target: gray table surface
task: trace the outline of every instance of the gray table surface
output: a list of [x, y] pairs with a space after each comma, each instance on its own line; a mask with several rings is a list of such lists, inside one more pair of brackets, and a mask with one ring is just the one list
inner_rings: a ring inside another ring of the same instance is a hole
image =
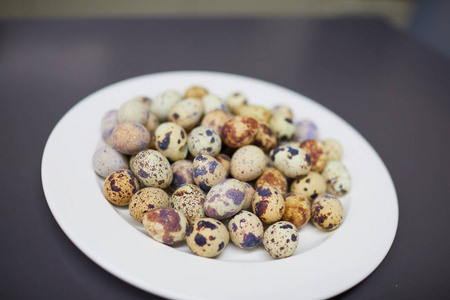
[[107, 85], [136, 75], [173, 70], [210, 70], [241, 74], [270, 81], [304, 94], [327, 107], [345, 119], [367, 139], [383, 159], [393, 178], [399, 199], [400, 221], [394, 244], [383, 262], [369, 277], [337, 298], [356, 299], [439, 299], [450, 293], [449, 257], [450, 215], [449, 194], [450, 62], [407, 34], [395, 30], [377, 19], [297, 20], [170, 20], [108, 20], [32, 21], [0, 20], [0, 90], [1, 100], [0, 121], [1, 127], [0, 167], [1, 181], [0, 222], [1, 241], [0, 254], [0, 299], [160, 299], [120, 280], [99, 267], [87, 257], [67, 238], [54, 219], [47, 205], [41, 184], [40, 167], [44, 146], [52, 129], [67, 110], [89, 94]]

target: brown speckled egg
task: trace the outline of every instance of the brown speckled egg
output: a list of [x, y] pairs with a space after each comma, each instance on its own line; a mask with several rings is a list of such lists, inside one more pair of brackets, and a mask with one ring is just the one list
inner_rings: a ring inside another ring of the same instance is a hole
[[235, 110], [235, 114], [237, 115], [250, 117], [258, 121], [264, 122], [267, 123], [269, 122], [272, 116], [271, 112], [266, 107], [259, 105], [251, 105], [248, 104], [237, 107]]
[[152, 114], [149, 114], [149, 117], [147, 122], [146, 127], [150, 134], [151, 138], [150, 142], [148, 146], [149, 149], [155, 149], [155, 142], [156, 138], [155, 133], [156, 128], [160, 125], [160, 123], [156, 115]]
[[236, 148], [252, 144], [258, 131], [258, 121], [252, 118], [244, 116], [236, 116], [233, 117], [225, 123], [222, 129], [222, 139], [225, 144], [233, 148]]
[[204, 192], [200, 188], [194, 184], [186, 184], [177, 189], [172, 195], [171, 206], [184, 214], [189, 222], [191, 224], [200, 219], [206, 217], [203, 206], [206, 196]]
[[121, 153], [128, 155], [132, 155], [137, 153], [142, 150], [147, 149], [151, 139], [149, 131], [142, 125], [138, 123], [126, 121], [117, 125], [114, 129], [112, 135], [112, 142], [115, 149]]
[[171, 166], [172, 170], [173, 178], [171, 185], [170, 185], [173, 190], [177, 189], [183, 185], [188, 184], [192, 184], [194, 183], [193, 176], [193, 163], [189, 160], [181, 160], [174, 162]]
[[149, 235], [155, 240], [161, 243], [165, 244], [170, 245], [174, 244], [183, 240], [186, 235], [187, 231], [189, 225], [187, 220], [183, 213], [169, 207], [162, 207], [153, 209], [146, 213], [143, 218], [143, 224]]
[[187, 140], [188, 142], [187, 134], [183, 127], [179, 125], [172, 122], [166, 122], [159, 125], [155, 131], [156, 138], [155, 145], [157, 149], [161, 153], [171, 161], [175, 161], [183, 159], [187, 156], [188, 149]]
[[328, 192], [338, 196], [344, 196], [350, 191], [351, 187], [351, 179], [350, 174], [347, 169], [342, 162], [338, 161], [328, 161], [328, 162], [322, 173], [322, 175], [326, 182]]
[[283, 142], [285, 142], [291, 140], [294, 136], [296, 132], [296, 128], [295, 125], [291, 119], [282, 115], [274, 115], [270, 120], [269, 125], [272, 130], [278, 141]]
[[335, 196], [328, 194], [323, 194], [314, 200], [312, 204], [312, 211], [311, 220], [314, 225], [318, 228], [324, 231], [331, 231], [337, 228], [342, 223], [344, 216], [344, 209], [339, 199]]
[[208, 92], [204, 87], [198, 86], [192, 86], [187, 89], [185, 93], [184, 98], [195, 98], [200, 100], [205, 96], [209, 93]]
[[293, 119], [294, 116], [292, 111], [288, 106], [282, 105], [278, 105], [271, 109], [272, 116], [279, 115], [285, 116], [286, 117], [290, 119]]
[[302, 227], [309, 221], [311, 214], [311, 206], [310, 202], [307, 198], [294, 193], [289, 193], [284, 197], [285, 201], [285, 211], [281, 220], [290, 222], [295, 225], [298, 229]]
[[263, 224], [259, 218], [251, 212], [245, 211], [240, 211], [230, 220], [228, 224], [228, 228], [231, 240], [235, 245], [242, 249], [251, 249], [255, 247], [261, 243], [263, 239], [264, 232], [264, 228]]
[[235, 114], [236, 114], [238, 108], [243, 105], [247, 104], [247, 100], [246, 96], [241, 93], [236, 92], [236, 93], [231, 94], [225, 101], [226, 104], [231, 111]]
[[274, 166], [286, 176], [290, 178], [297, 178], [301, 176], [306, 175], [310, 171], [311, 167], [311, 161], [310, 157], [305, 150], [297, 147], [291, 146], [280, 146], [270, 151], [270, 158]]
[[204, 204], [205, 214], [210, 217], [217, 219], [224, 219], [232, 216], [241, 210], [244, 203], [245, 193], [245, 188], [243, 184], [239, 180], [233, 179], [226, 179], [221, 181], [212, 187], [206, 196]]
[[283, 196], [287, 193], [288, 183], [286, 178], [281, 172], [274, 168], [271, 167], [266, 169], [263, 173], [257, 180], [255, 183], [255, 188], [257, 188], [262, 185], [265, 184], [278, 188], [281, 193]]
[[309, 155], [311, 159], [311, 171], [321, 172], [324, 168], [327, 162], [326, 156], [322, 143], [317, 140], [311, 139], [310, 139], [301, 143], [300, 147], [306, 151]]
[[298, 232], [296, 227], [292, 223], [284, 221], [281, 221], [271, 225], [267, 228], [264, 234], [263, 243], [265, 249], [272, 257], [277, 258], [283, 258], [291, 256], [295, 251], [298, 245]]
[[266, 153], [273, 149], [277, 146], [277, 141], [276, 137], [268, 124], [263, 122], [259, 122], [258, 130], [256, 135], [255, 137], [254, 144], [262, 149]]
[[284, 213], [285, 209], [285, 202], [283, 197], [277, 188], [265, 184], [257, 188], [254, 194], [252, 201], [252, 208], [254, 213], [260, 218], [262, 222], [266, 224], [270, 224], [279, 221], [282, 217]]
[[337, 141], [333, 139], [327, 139], [322, 141], [323, 148], [326, 156], [327, 161], [328, 160], [341, 160], [342, 155], [343, 153], [343, 149], [340, 143]]
[[137, 221], [142, 223], [143, 215], [150, 210], [156, 208], [165, 207], [169, 207], [169, 197], [167, 193], [163, 190], [158, 188], [147, 187], [140, 190], [132, 196], [131, 200], [129, 204], [129, 211], [131, 216]]
[[173, 122], [180, 125], [188, 132], [192, 130], [200, 121], [202, 117], [203, 113], [203, 106], [202, 102], [197, 99], [193, 98], [188, 98], [179, 102], [174, 106], [170, 112], [168, 117], [169, 121]]
[[203, 191], [207, 192], [216, 184], [227, 177], [227, 174], [224, 167], [213, 157], [208, 155], [199, 155], [193, 160], [194, 181]]
[[245, 210], [252, 210], [252, 201], [255, 191], [255, 190], [253, 187], [253, 186], [246, 182], [241, 182], [244, 184], [245, 190], [245, 194], [244, 203], [242, 209]]
[[326, 192], [326, 183], [324, 178], [319, 173], [311, 171], [305, 176], [297, 179], [292, 182], [290, 191], [299, 195], [306, 197], [309, 201], [313, 201], [316, 197]]
[[119, 124], [118, 117], [117, 118], [118, 111], [116, 110], [111, 110], [106, 113], [103, 117], [101, 122], [101, 126], [102, 136], [105, 141], [108, 145], [113, 145], [112, 140], [112, 134], [114, 129], [117, 124]]
[[230, 172], [233, 177], [239, 180], [244, 181], [250, 181], [255, 179], [259, 177], [264, 171], [268, 163], [268, 159], [264, 152], [258, 147], [253, 145], [248, 145], [240, 148], [234, 153], [231, 159], [231, 163]]
[[118, 170], [110, 174], [106, 179], [104, 183], [104, 194], [107, 200], [111, 203], [118, 206], [124, 206], [128, 205], [132, 197], [140, 188], [138, 179], [136, 177], [130, 170], [122, 169], [123, 170]]
[[144, 185], [153, 187], [164, 188], [168, 187], [171, 183], [173, 178], [171, 167], [169, 162], [166, 157], [159, 152], [155, 150], [148, 149], [140, 152], [136, 155], [131, 167], [134, 173]]
[[221, 153], [215, 157], [216, 160], [223, 165], [225, 169], [227, 174], [229, 174], [230, 170], [231, 162], [231, 158], [227, 155], [223, 153]]
[[148, 106], [144, 103], [133, 100], [130, 100], [123, 103], [120, 107], [118, 111], [118, 117], [119, 123], [126, 121], [130, 121], [134, 122], [139, 123], [145, 126], [147, 124], [149, 113]]
[[201, 126], [206, 126], [211, 128], [221, 135], [223, 126], [231, 117], [225, 112], [221, 110], [215, 110], [205, 114], [201, 122]]
[[181, 101], [182, 97], [177, 91], [173, 90], [167, 90], [157, 95], [152, 101], [150, 105], [150, 113], [156, 115], [157, 118], [162, 122], [166, 121], [171, 110], [175, 105], [177, 103]]
[[205, 218], [198, 220], [189, 228], [186, 239], [187, 244], [192, 252], [197, 255], [204, 257], [216, 257], [224, 250], [230, 240], [229, 233], [225, 225], [219, 221], [212, 218]]
[[194, 157], [200, 154], [204, 154], [209, 155], [214, 157], [219, 154], [222, 146], [222, 141], [220, 136], [215, 130], [205, 126], [200, 126], [193, 129], [190, 133], [188, 139], [188, 147], [189, 151]]

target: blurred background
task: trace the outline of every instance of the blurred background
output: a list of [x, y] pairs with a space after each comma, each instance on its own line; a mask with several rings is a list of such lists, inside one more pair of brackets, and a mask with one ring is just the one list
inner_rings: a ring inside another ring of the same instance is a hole
[[397, 29], [409, 32], [431, 47], [450, 58], [450, 0], [283, 0], [279, 1], [269, 0], [108, 0], [0, 0], [0, 18], [6, 19], [13, 18], [158, 18], [166, 17], [177, 18], [249, 18], [281, 18], [285, 17], [320, 18], [359, 17], [380, 17]]

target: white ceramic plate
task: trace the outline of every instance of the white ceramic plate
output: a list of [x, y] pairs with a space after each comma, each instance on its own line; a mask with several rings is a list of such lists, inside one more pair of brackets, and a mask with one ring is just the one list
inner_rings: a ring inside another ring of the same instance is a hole
[[[370, 274], [384, 259], [394, 239], [398, 222], [398, 203], [393, 182], [383, 162], [374, 150], [358, 132], [338, 116], [319, 104], [297, 93], [274, 84], [242, 76], [222, 73], [195, 71], [182, 71], [147, 75], [125, 80], [102, 89], [84, 99], [67, 112], [54, 129], [47, 142], [42, 161], [42, 181], [48, 204], [58, 224], [79, 249], [99, 265], [121, 279], [139, 288], [164, 297], [186, 299], [263, 299], [298, 298], [307, 299], [332, 297], [356, 285]], [[198, 84], [224, 98], [233, 92], [240, 91], [247, 95], [250, 103], [263, 105], [270, 108], [278, 104], [287, 104], [294, 110], [295, 120], [309, 119], [318, 124], [320, 139], [334, 138], [340, 141], [345, 151], [343, 161], [352, 176], [352, 189], [348, 196], [341, 198], [345, 209], [345, 218], [338, 230], [328, 233], [320, 231], [309, 223], [299, 231], [299, 246], [293, 256], [278, 260], [272, 259], [264, 250], [262, 246], [250, 251], [241, 250], [230, 243], [222, 254], [214, 260], [192, 255], [185, 243], [172, 247], [161, 244], [151, 239], [139, 224], [130, 217], [127, 209], [114, 207], [102, 195], [102, 181], [93, 171], [91, 164], [92, 155], [101, 142], [100, 123], [103, 116], [109, 109], [117, 109], [125, 101], [141, 95], [152, 97], [166, 89], [176, 89], [182, 93], [190, 86]]]

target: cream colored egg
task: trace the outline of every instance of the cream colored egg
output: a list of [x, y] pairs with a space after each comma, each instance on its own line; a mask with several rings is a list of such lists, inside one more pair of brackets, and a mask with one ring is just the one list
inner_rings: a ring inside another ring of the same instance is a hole
[[152, 101], [150, 105], [150, 113], [156, 115], [160, 122], [167, 121], [169, 113], [175, 104], [181, 101], [182, 97], [181, 97], [180, 93], [175, 90], [167, 90], [157, 95]]
[[240, 211], [231, 219], [228, 224], [228, 228], [230, 235], [231, 241], [237, 246], [242, 249], [251, 249], [255, 247], [261, 243], [263, 239], [264, 232], [264, 228], [263, 224], [259, 218], [254, 214], [248, 211]]
[[194, 181], [203, 191], [207, 192], [216, 184], [227, 177], [226, 169], [213, 157], [208, 155], [197, 155], [193, 161]]
[[341, 145], [337, 140], [331, 139], [327, 139], [322, 141], [323, 146], [325, 154], [326, 154], [327, 160], [341, 160], [343, 152], [343, 149]]
[[186, 184], [177, 189], [172, 195], [171, 202], [171, 206], [184, 214], [188, 220], [190, 224], [192, 224], [199, 219], [207, 217], [203, 207], [206, 197], [205, 193], [197, 186], [194, 184]]
[[256, 189], [252, 201], [252, 208], [255, 215], [259, 217], [263, 223], [267, 224], [271, 224], [280, 220], [284, 214], [285, 208], [285, 202], [283, 197], [277, 188], [264, 184]]
[[285, 258], [290, 256], [294, 253], [297, 248], [299, 242], [297, 229], [291, 222], [281, 221], [271, 225], [267, 228], [264, 234], [263, 243], [265, 250], [273, 257], [278, 259]]
[[274, 166], [286, 176], [290, 178], [296, 178], [305, 175], [310, 171], [311, 167], [311, 161], [310, 157], [306, 152], [306, 151], [298, 147], [292, 146], [280, 146], [270, 151], [270, 158]]
[[186, 238], [187, 245], [194, 254], [204, 257], [216, 257], [224, 250], [230, 240], [229, 233], [225, 225], [219, 221], [211, 218], [198, 219], [189, 229]]
[[131, 200], [129, 204], [129, 211], [131, 216], [138, 222], [142, 222], [143, 215], [152, 209], [156, 208], [165, 207], [169, 207], [169, 197], [167, 193], [163, 190], [158, 188], [147, 187], [140, 190], [132, 196]]
[[148, 106], [144, 103], [133, 100], [129, 100], [121, 105], [118, 111], [118, 117], [119, 123], [126, 121], [130, 121], [135, 122], [141, 124], [145, 126], [147, 123], [149, 115]]
[[306, 197], [310, 201], [312, 201], [320, 195], [326, 192], [326, 184], [325, 180], [322, 175], [316, 172], [311, 171], [304, 177], [299, 178], [295, 180], [291, 183], [291, 187], [290, 191], [299, 195]]
[[311, 220], [314, 225], [318, 228], [324, 231], [330, 231], [334, 230], [339, 227], [342, 222], [344, 218], [344, 209], [342, 204], [339, 199], [335, 196], [328, 194], [323, 194], [314, 200], [312, 204], [312, 211]]
[[350, 191], [351, 187], [351, 179], [350, 174], [347, 169], [342, 162], [338, 161], [328, 161], [326, 166], [322, 173], [322, 175], [326, 182], [327, 188], [327, 192], [339, 196], [344, 196]]
[[174, 105], [170, 112], [168, 117], [169, 121], [173, 122], [181, 126], [188, 132], [192, 130], [201, 120], [203, 113], [203, 106], [202, 102], [197, 99], [193, 98], [188, 98], [181, 101]]
[[176, 210], [172, 208], [166, 207], [152, 209], [143, 216], [143, 224], [149, 235], [155, 240], [161, 243], [171, 245], [177, 243], [181, 241], [185, 238], [189, 224], [183, 213]]
[[166, 188], [171, 184], [173, 177], [171, 167], [169, 162], [165, 156], [158, 151], [149, 149], [139, 152], [135, 157], [131, 166], [134, 173], [144, 185], [152, 187], [162, 188]]
[[264, 171], [268, 163], [268, 159], [264, 152], [258, 147], [253, 145], [249, 145], [240, 148], [234, 153], [231, 159], [231, 163], [230, 172], [233, 177], [239, 180], [244, 181], [250, 181], [255, 179], [259, 177]]
[[166, 122], [161, 124], [156, 128], [155, 133], [156, 138], [155, 143], [156, 149], [171, 161], [175, 161], [184, 159], [187, 155], [188, 149], [188, 141], [187, 134], [183, 127], [177, 124], [170, 122]]

